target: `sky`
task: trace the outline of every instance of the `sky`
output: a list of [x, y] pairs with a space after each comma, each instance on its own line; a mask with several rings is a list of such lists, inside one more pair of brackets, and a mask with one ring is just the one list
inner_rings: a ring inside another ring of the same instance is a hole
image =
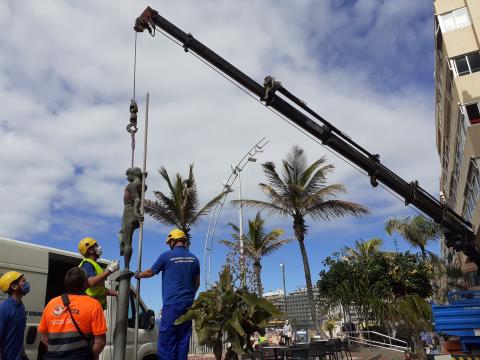
[[[380, 0], [216, 1], [95, 1], [0, 1], [0, 21], [6, 30], [0, 36], [0, 96], [3, 105], [0, 114], [0, 198], [0, 236], [75, 251], [80, 238], [93, 235], [103, 246], [105, 259], [119, 258], [117, 238], [123, 207], [124, 172], [130, 163], [130, 139], [125, 127], [129, 120], [129, 103], [133, 95], [134, 21], [148, 5], [167, 19], [196, 38], [260, 83], [269, 74], [281, 81], [283, 86], [369, 151], [380, 154], [382, 163], [410, 182], [415, 179], [437, 198], [440, 166], [434, 139], [433, 47], [432, 2], [409, 0], [397, 2]], [[163, 165], [170, 173], [187, 175], [189, 164], [193, 163], [202, 205], [220, 191], [234, 164], [264, 136], [269, 141], [255, 163], [249, 163], [242, 172], [242, 198], [264, 199], [257, 184], [265, 181], [260, 164], [268, 160], [278, 164], [295, 143], [303, 147], [310, 162], [324, 156], [336, 167], [328, 181], [344, 184], [349, 192], [340, 198], [369, 206], [370, 216], [359, 219], [349, 217], [326, 223], [308, 219], [307, 247], [313, 281], [317, 282], [323, 259], [340, 248], [375, 236], [385, 239], [385, 249], [395, 248], [395, 240], [384, 233], [384, 223], [389, 217], [417, 214], [388, 191], [370, 186], [369, 179], [320, 144], [306, 136], [159, 33], [153, 38], [143, 32], [137, 39], [136, 100], [140, 106], [135, 158], [136, 167], [142, 164], [146, 92], [150, 94], [146, 198], [153, 198], [153, 190], [167, 191], [157, 171]], [[281, 288], [280, 263], [285, 263], [287, 291], [305, 285], [299, 246], [294, 241], [264, 260], [262, 277], [266, 291]], [[165, 249], [164, 241], [169, 228], [146, 217], [142, 265], [148, 268]], [[227, 253], [217, 241], [229, 237], [228, 222], [238, 222], [238, 212], [227, 203], [220, 217], [211, 253], [211, 277], [214, 281]], [[161, 307], [160, 276], [143, 282], [142, 295], [148, 306], [156, 311]], [[192, 250], [198, 257], [204, 272], [204, 245], [209, 216], [193, 231]], [[293, 238], [291, 220], [266, 216], [266, 229], [284, 228], [286, 238]], [[255, 217], [255, 210], [244, 210], [244, 220]], [[410, 249], [402, 239], [396, 239], [400, 250]], [[231, 198], [239, 196], [236, 183]]]

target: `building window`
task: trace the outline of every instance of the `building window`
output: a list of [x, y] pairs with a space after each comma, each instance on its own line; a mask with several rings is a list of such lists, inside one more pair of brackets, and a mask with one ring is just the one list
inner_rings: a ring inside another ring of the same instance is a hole
[[453, 79], [453, 71], [447, 69], [446, 86], [446, 101], [447, 101], [451, 102], [452, 98]]
[[438, 16], [439, 21], [441, 29], [443, 33], [467, 26], [471, 24], [467, 9], [468, 8], [464, 7]]
[[478, 161], [480, 158], [470, 160], [467, 178], [465, 186], [464, 197], [464, 204], [462, 213], [463, 217], [470, 221], [475, 210], [477, 200], [480, 189], [480, 175], [478, 167]]
[[474, 104], [469, 104], [464, 106], [464, 112], [466, 116], [467, 116], [469, 120], [471, 125], [479, 124], [480, 122], [480, 103], [472, 103]]
[[476, 52], [469, 54], [463, 55], [452, 59], [455, 71], [457, 76], [461, 76], [466, 75], [480, 71], [480, 53]]
[[465, 273], [465, 277], [467, 281], [469, 287], [478, 286], [480, 286], [480, 276], [478, 272], [479, 271], [473, 271]]
[[457, 189], [461, 166], [463, 161], [464, 148], [466, 132], [465, 118], [460, 108], [458, 114], [458, 121], [456, 134], [455, 149], [455, 159], [454, 166], [452, 171], [451, 176], [449, 191], [448, 203], [451, 207], [455, 207], [456, 203], [456, 199]]

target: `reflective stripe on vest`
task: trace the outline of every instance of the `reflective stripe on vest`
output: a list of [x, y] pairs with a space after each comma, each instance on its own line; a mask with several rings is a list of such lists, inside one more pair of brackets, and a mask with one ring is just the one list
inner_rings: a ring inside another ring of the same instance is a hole
[[[106, 307], [106, 289], [104, 285], [100, 285], [92, 288], [89, 288], [86, 290], [86, 294], [98, 300], [102, 306], [102, 307], [105, 311]], [[96, 275], [97, 276], [103, 273], [103, 270], [94, 260], [86, 258], [79, 265], [79, 267], [83, 267], [81, 266], [86, 262], [90, 263], [90, 264], [94, 267]]]
[[49, 332], [48, 334], [49, 340], [48, 352], [68, 352], [79, 349], [84, 348], [88, 348], [89, 344], [85, 341], [77, 331], [71, 332], [53, 333]]

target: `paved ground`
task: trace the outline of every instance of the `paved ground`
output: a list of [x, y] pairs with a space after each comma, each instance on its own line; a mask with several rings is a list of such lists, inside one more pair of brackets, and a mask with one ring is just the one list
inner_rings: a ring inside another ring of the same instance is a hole
[[[352, 360], [404, 360], [404, 356], [403, 353], [385, 349], [375, 348], [370, 349], [366, 348], [357, 348], [356, 351], [352, 351]], [[211, 360], [215, 358], [213, 354], [206, 354], [204, 355], [195, 355], [189, 356], [189, 360]], [[343, 359], [346, 360], [346, 358]]]

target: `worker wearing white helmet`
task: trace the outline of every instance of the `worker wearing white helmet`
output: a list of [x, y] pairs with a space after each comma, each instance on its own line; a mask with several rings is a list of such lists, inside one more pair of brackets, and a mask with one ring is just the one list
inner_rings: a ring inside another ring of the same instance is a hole
[[78, 265], [86, 271], [88, 279], [88, 288], [86, 291], [87, 295], [96, 298], [101, 304], [103, 309], [106, 309], [106, 296], [117, 296], [117, 291], [105, 288], [105, 281], [108, 276], [119, 269], [119, 261], [117, 260], [112, 261], [107, 267], [105, 272], [97, 262], [97, 260], [102, 256], [102, 249], [99, 245], [96, 240], [90, 237], [86, 237], [81, 240], [78, 245], [78, 252], [86, 258]]
[[30, 291], [30, 286], [22, 273], [15, 271], [8, 271], [0, 277], [0, 291], [8, 294], [8, 298], [0, 304], [0, 358], [8, 360], [28, 360], [24, 350], [23, 342], [26, 323], [26, 317], [25, 308], [21, 299]]

